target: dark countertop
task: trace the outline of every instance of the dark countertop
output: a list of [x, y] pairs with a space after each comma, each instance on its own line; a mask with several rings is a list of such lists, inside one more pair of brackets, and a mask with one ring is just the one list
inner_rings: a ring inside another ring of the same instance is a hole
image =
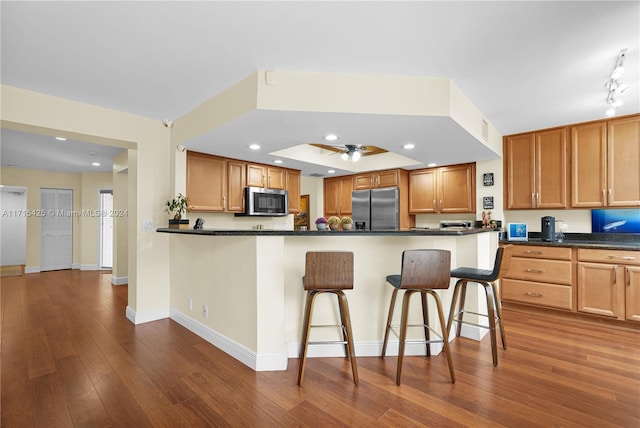
[[529, 233], [529, 237], [527, 241], [517, 241], [501, 240], [500, 243], [504, 244], [508, 243], [516, 245], [531, 245], [561, 247], [580, 248], [606, 249], [627, 250], [631, 250], [640, 251], [640, 234], [618, 233], [619, 234], [596, 233], [591, 234], [573, 233], [566, 233], [564, 241], [542, 241], [539, 233]]
[[395, 230], [385, 230], [369, 231], [355, 230], [345, 231], [339, 230], [335, 231], [325, 230], [320, 231], [316, 230], [298, 231], [300, 230], [272, 230], [266, 229], [244, 230], [220, 229], [203, 229], [199, 230], [185, 229], [158, 228], [156, 232], [196, 235], [231, 236], [339, 236], [459, 236], [470, 235], [489, 232], [497, 232], [501, 229], [463, 228], [429, 229]]

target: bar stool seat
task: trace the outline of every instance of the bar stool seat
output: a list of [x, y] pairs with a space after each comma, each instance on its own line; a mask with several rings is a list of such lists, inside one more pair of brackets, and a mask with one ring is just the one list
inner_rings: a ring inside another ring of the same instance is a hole
[[[355, 385], [359, 382], [348, 303], [343, 290], [353, 289], [354, 265], [354, 257], [352, 252], [342, 251], [316, 251], [318, 252], [306, 252], [305, 273], [303, 280], [303, 286], [307, 292], [304, 312], [298, 381], [298, 385], [302, 386], [306, 364], [308, 345], [340, 343], [345, 345], [345, 352], [351, 363], [353, 378]], [[332, 326], [312, 324], [312, 315], [315, 298], [322, 293], [330, 293], [337, 296], [341, 324]], [[309, 342], [310, 331], [312, 327], [339, 327], [341, 331], [343, 340]]]
[[[402, 255], [402, 265], [401, 274], [390, 275], [386, 277], [387, 282], [394, 287], [392, 294], [386, 325], [381, 358], [385, 357], [390, 331], [396, 332], [396, 326], [391, 324], [398, 291], [405, 290], [403, 298], [400, 326], [398, 360], [396, 378], [396, 384], [400, 386], [407, 333], [407, 327], [424, 327], [425, 340], [411, 340], [412, 343], [426, 343], [426, 356], [431, 356], [430, 349], [430, 343], [443, 343], [444, 351], [448, 365], [452, 383], [455, 383], [455, 375], [448, 343], [448, 331], [445, 325], [443, 311], [439, 297], [435, 290], [449, 288], [450, 276], [450, 263], [451, 255], [449, 251], [443, 250], [425, 249], [427, 250], [405, 250]], [[408, 319], [409, 305], [411, 296], [418, 292], [421, 296], [423, 324], [418, 325], [408, 325]], [[429, 326], [427, 300], [427, 295], [431, 295], [435, 301], [440, 324], [440, 335]], [[431, 339], [431, 331], [439, 338]]]
[[[493, 366], [497, 367], [498, 363], [496, 331], [496, 323], [499, 327], [503, 349], [507, 349], [505, 332], [503, 327], [501, 306], [496, 283], [508, 269], [511, 260], [512, 244], [497, 249], [493, 270], [480, 269], [467, 267], [460, 267], [451, 271], [451, 277], [459, 278], [455, 285], [447, 327], [449, 334], [453, 323], [457, 323], [456, 335], [460, 337], [462, 324], [489, 329], [492, 349]], [[478, 313], [465, 309], [466, 292], [468, 283], [476, 283], [484, 288], [487, 306], [487, 314]], [[488, 318], [488, 326], [463, 319], [465, 313]]]

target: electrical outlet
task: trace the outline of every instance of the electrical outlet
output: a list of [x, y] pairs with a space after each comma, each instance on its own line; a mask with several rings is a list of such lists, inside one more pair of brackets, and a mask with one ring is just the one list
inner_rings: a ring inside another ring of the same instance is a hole
[[208, 307], [205, 305], [203, 305], [203, 316], [204, 318], [208, 318]]
[[190, 296], [188, 299], [187, 306], [188, 304], [188, 308], [191, 312], [193, 309], [193, 300]]

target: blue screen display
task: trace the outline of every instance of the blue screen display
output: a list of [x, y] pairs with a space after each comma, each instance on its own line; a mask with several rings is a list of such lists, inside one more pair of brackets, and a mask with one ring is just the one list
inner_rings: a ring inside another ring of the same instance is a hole
[[640, 233], [640, 209], [598, 209], [596, 210], [592, 210], [592, 233]]

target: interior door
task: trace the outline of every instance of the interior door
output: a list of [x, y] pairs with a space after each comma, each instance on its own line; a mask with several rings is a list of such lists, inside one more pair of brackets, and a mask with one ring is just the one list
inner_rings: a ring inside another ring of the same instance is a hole
[[73, 236], [72, 229], [73, 207], [73, 191], [65, 189], [47, 189], [43, 188], [41, 191], [41, 207], [38, 213], [41, 219], [41, 246], [40, 271], [66, 269], [72, 268], [72, 258]]

